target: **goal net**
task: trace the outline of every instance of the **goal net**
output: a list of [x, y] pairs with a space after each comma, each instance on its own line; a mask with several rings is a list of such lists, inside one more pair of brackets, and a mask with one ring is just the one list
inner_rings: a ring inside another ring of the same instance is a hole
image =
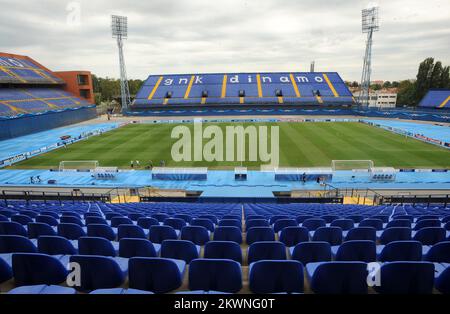
[[345, 170], [349, 171], [354, 170], [365, 171], [369, 171], [369, 172], [374, 168], [374, 164], [373, 161], [369, 160], [333, 160], [331, 166], [333, 171]]
[[87, 171], [96, 169], [99, 165], [98, 161], [86, 160], [81, 160], [79, 161], [61, 161], [59, 165], [59, 171]]

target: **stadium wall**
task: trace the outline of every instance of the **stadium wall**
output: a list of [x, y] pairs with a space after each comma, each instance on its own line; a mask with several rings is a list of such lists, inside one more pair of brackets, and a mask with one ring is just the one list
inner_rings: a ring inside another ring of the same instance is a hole
[[96, 118], [97, 116], [96, 108], [94, 106], [90, 107], [86, 107], [77, 109], [67, 109], [63, 111], [55, 112], [50, 112], [39, 115], [28, 115], [11, 119], [0, 120], [0, 140], [3, 140], [46, 130], [80, 122]]

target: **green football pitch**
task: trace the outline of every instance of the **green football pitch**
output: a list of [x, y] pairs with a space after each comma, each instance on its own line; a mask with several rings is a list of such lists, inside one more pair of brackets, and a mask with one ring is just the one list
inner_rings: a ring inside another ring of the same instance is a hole
[[[333, 122], [289, 123], [269, 123], [241, 124], [244, 128], [251, 125], [258, 126], [279, 126], [279, 164], [283, 167], [330, 167], [332, 160], [372, 160], [375, 166], [388, 166], [408, 168], [450, 168], [450, 151], [439, 147], [357, 122]], [[231, 162], [227, 161], [185, 161], [177, 162], [172, 159], [171, 154], [172, 146], [178, 139], [171, 139], [171, 133], [176, 124], [132, 124], [79, 142], [16, 164], [13, 168], [58, 168], [60, 161], [97, 160], [100, 166], [116, 166], [122, 168], [129, 168], [131, 160], [139, 160], [142, 169], [151, 163], [157, 167], [163, 160], [166, 166], [179, 167], [197, 167], [204, 166], [217, 169], [228, 169], [241, 165], [240, 161]], [[251, 168], [257, 167], [262, 163], [257, 161], [246, 161], [241, 164]], [[217, 124], [225, 132], [225, 127], [230, 124]], [[203, 145], [210, 140], [204, 138]], [[192, 130], [194, 125], [186, 125]], [[204, 128], [212, 124], [203, 124]]]

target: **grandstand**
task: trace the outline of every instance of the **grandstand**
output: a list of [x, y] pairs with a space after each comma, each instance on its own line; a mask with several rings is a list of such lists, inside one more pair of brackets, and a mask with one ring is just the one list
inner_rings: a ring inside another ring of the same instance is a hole
[[450, 108], [450, 90], [434, 89], [430, 89], [424, 97], [419, 104], [419, 107], [425, 107], [432, 108], [445, 109]]

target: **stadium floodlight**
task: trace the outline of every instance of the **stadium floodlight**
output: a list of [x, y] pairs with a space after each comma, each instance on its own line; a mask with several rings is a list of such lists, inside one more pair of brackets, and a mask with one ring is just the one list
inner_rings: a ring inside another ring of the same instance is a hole
[[117, 39], [117, 43], [119, 50], [120, 77], [121, 99], [122, 111], [126, 111], [128, 107], [131, 102], [129, 89], [123, 52], [123, 42], [122, 40], [127, 38], [128, 34], [127, 17], [123, 16], [112, 15], [112, 36]]
[[379, 30], [379, 8], [376, 6], [365, 9], [362, 10], [362, 33], [368, 33], [367, 37], [365, 53], [362, 74], [360, 90], [359, 97], [359, 101], [360, 105], [367, 107], [369, 104], [369, 92], [370, 88], [371, 66], [372, 51], [373, 33], [374, 32]]

